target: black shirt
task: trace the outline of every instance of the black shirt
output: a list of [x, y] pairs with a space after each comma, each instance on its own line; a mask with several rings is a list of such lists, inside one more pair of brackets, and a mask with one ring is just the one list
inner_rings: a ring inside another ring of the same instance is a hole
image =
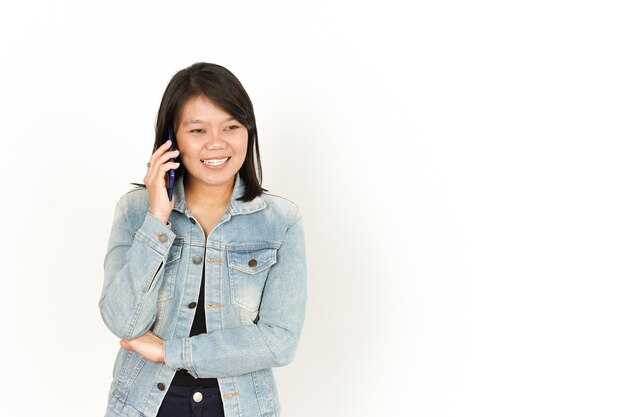
[[[205, 276], [204, 267], [203, 265], [202, 279], [196, 310], [189, 337], [203, 333], [206, 333], [205, 311], [204, 304], [204, 290]], [[186, 386], [218, 387], [218, 383], [216, 378], [195, 378], [185, 370], [179, 370], [176, 373], [170, 385]]]

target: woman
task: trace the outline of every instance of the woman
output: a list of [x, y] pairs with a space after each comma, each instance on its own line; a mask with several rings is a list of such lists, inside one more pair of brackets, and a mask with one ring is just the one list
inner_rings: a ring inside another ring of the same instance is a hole
[[[293, 359], [304, 319], [306, 295], [306, 264], [301, 212], [292, 201], [267, 193], [261, 186], [262, 176], [254, 111], [248, 95], [237, 78], [225, 68], [216, 64], [196, 63], [174, 75], [163, 96], [157, 119], [155, 143], [142, 186], [123, 195], [117, 203], [104, 264], [104, 281], [99, 307], [105, 324], [120, 340], [120, 348], [114, 366], [106, 416], [150, 417], [219, 416], [231, 417], [280, 416], [280, 406], [271, 367], [286, 365]], [[166, 186], [166, 176], [173, 168], [175, 177], [171, 201]], [[173, 151], [167, 135], [170, 125], [174, 134]]]

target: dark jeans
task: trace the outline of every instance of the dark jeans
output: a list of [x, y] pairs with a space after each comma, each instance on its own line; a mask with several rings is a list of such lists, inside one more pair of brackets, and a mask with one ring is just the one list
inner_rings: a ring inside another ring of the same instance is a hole
[[213, 388], [189, 387], [171, 385], [160, 407], [157, 417], [224, 417], [223, 405], [220, 392], [218, 387]]

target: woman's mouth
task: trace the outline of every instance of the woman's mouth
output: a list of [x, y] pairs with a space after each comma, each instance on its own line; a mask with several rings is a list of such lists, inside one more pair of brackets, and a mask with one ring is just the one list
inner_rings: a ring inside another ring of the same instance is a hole
[[230, 158], [231, 157], [224, 157], [226, 158], [218, 159], [201, 159], [201, 162], [206, 165], [213, 166], [218, 166], [222, 165], [227, 162]]

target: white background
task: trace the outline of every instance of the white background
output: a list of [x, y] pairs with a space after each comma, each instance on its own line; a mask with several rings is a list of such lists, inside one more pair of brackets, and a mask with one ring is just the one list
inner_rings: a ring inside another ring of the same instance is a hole
[[163, 91], [173, 73], [199, 60], [224, 65], [239, 77], [255, 104], [266, 189], [296, 201], [304, 213], [309, 279], [307, 318], [295, 361], [276, 371], [284, 416], [622, 416], [626, 414], [625, 260], [626, 226], [624, 114], [626, 109], [625, 17], [618, 1], [517, 1], [343, 2], [339, 1], [137, 2], [34, 1], [0, 5], [0, 115], [3, 149], [0, 313], [2, 318], [0, 413], [4, 416], [103, 416], [117, 342], [101, 321], [97, 305], [102, 282], [102, 266], [115, 203], [131, 182], [142, 181], [152, 148], [154, 123]]

